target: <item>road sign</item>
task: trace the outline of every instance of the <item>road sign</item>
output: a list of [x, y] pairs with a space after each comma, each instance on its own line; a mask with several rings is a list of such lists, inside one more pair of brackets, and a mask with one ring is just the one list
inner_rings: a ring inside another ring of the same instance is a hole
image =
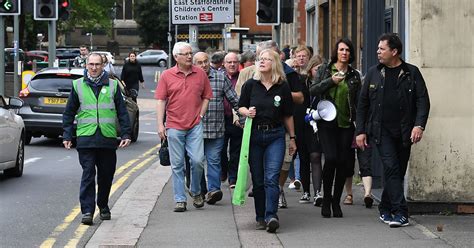
[[235, 9], [235, 0], [172, 0], [172, 24], [195, 24], [234, 23]]
[[21, 0], [0, 0], [0, 15], [20, 15], [21, 5]]

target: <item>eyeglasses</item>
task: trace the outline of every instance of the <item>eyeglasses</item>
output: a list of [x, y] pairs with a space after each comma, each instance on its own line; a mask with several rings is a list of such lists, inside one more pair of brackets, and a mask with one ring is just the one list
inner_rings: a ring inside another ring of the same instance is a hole
[[103, 65], [102, 63], [88, 63], [87, 66], [92, 67], [99, 67]]
[[187, 52], [189, 53], [177, 53], [177, 55], [186, 56], [191, 56], [194, 54], [191, 52]]
[[260, 58], [259, 57], [258, 61], [265, 62], [273, 62], [273, 59], [264, 57]]
[[240, 62], [236, 61], [227, 61], [224, 63], [231, 64], [237, 64]]

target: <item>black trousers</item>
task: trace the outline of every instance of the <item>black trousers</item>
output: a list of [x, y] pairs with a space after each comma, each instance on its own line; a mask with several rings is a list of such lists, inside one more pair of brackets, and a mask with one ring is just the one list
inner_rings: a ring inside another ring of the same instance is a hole
[[233, 124], [233, 118], [225, 116], [225, 130], [224, 145], [221, 154], [221, 174], [227, 176], [229, 184], [235, 184], [237, 180], [237, 176], [240, 154], [241, 145], [243, 133], [243, 130]]
[[97, 206], [100, 208], [108, 207], [109, 196], [114, 175], [116, 167], [116, 149], [92, 148], [90, 149], [78, 149], [79, 161], [83, 170], [80, 188], [80, 199], [81, 211], [83, 214], [88, 213], [94, 214], [96, 193], [95, 188], [95, 183], [96, 171], [97, 173], [97, 183], [98, 187], [97, 196]]
[[[325, 198], [333, 198], [335, 203], [336, 202], [340, 201], [346, 178], [350, 173], [351, 168], [353, 173], [354, 168], [355, 156], [355, 150], [351, 147], [354, 133], [354, 127], [346, 128], [341, 128], [334, 125], [320, 125], [319, 130], [319, 136], [321, 145], [325, 159], [323, 170], [323, 189]], [[334, 183], [334, 192], [332, 191], [333, 181]]]
[[403, 183], [411, 150], [411, 146], [403, 146], [401, 137], [392, 137], [388, 131], [382, 128], [380, 143], [376, 147], [380, 157], [383, 166], [384, 180], [384, 187], [379, 208], [380, 213], [391, 213], [401, 215], [408, 217], [408, 209], [404, 193]]

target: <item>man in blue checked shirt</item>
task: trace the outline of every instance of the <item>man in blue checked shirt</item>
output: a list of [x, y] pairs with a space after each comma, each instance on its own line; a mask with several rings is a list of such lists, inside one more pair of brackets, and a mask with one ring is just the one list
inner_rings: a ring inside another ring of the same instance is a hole
[[197, 52], [193, 58], [193, 64], [203, 69], [208, 75], [213, 93], [213, 96], [210, 101], [206, 114], [202, 120], [203, 126], [204, 148], [205, 154], [207, 161], [207, 171], [208, 191], [206, 199], [208, 204], [212, 205], [221, 200], [223, 195], [221, 188], [220, 173], [221, 175], [221, 154], [224, 144], [225, 121], [224, 120], [224, 97], [231, 104], [233, 109], [237, 111], [238, 109], [238, 97], [230, 82], [223, 73], [214, 70], [210, 70], [210, 64], [208, 55], [203, 52]]

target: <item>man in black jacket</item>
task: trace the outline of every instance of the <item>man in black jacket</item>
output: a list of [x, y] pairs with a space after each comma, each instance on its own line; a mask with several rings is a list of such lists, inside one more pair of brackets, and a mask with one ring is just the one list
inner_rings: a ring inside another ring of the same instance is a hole
[[402, 42], [396, 34], [388, 33], [380, 36], [377, 53], [380, 64], [370, 68], [365, 78], [357, 108], [357, 135], [356, 140], [358, 148], [363, 149], [370, 145], [374, 145], [380, 155], [384, 173], [384, 188], [379, 208], [381, 221], [388, 223], [390, 227], [409, 226], [407, 205], [404, 195], [403, 184], [411, 149], [411, 145], [421, 141], [429, 115], [430, 103], [428, 93], [424, 80], [418, 68], [401, 60], [400, 55], [402, 51]]
[[[66, 149], [71, 149], [74, 130], [74, 120], [78, 121], [76, 131], [77, 137], [77, 149], [79, 156], [79, 161], [83, 170], [80, 188], [80, 201], [82, 216], [81, 223], [92, 226], [95, 207], [96, 193], [95, 184], [96, 167], [98, 188], [97, 195], [97, 204], [100, 209], [100, 220], [110, 220], [111, 216], [108, 201], [116, 165], [116, 152], [117, 146], [121, 148], [129, 145], [131, 131], [129, 117], [126, 107], [116, 81], [109, 79], [108, 74], [103, 69], [103, 63], [100, 54], [92, 53], [87, 59], [83, 77], [73, 82], [73, 88], [69, 97], [63, 117], [63, 144]], [[121, 142], [117, 142], [117, 129], [121, 135]]]

